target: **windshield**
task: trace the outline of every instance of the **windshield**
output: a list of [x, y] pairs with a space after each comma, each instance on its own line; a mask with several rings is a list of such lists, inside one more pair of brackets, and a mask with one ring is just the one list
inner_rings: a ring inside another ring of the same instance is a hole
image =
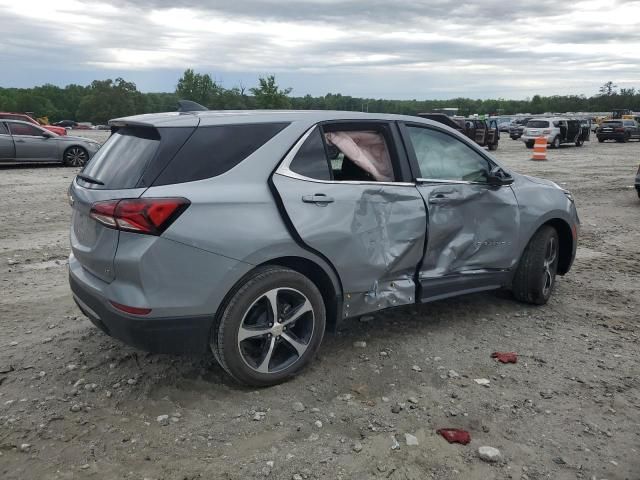
[[624, 121], [624, 125], [627, 126], [634, 126], [635, 124], [635, 122], [633, 121]]
[[543, 120], [530, 120], [527, 124], [528, 129], [529, 128], [548, 128], [549, 126], [549, 121]]
[[606, 121], [601, 124], [604, 126], [611, 126], [609, 127], [621, 126], [623, 122], [619, 121]]

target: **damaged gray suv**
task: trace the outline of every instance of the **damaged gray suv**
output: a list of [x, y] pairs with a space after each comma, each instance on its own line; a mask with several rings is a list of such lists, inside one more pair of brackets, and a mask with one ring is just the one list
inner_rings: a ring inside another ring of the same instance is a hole
[[239, 382], [259, 386], [274, 385], [300, 371], [316, 354], [326, 328], [334, 328], [339, 320], [395, 306], [428, 302], [457, 295], [509, 287], [517, 300], [543, 305], [551, 295], [557, 275], [567, 274], [575, 256], [579, 222], [572, 195], [552, 182], [513, 173], [467, 138], [442, 124], [417, 117], [346, 112], [208, 111], [141, 115], [112, 121], [112, 136], [73, 181], [68, 194], [73, 207], [69, 277], [74, 298], [85, 315], [104, 332], [131, 345], [151, 351], [201, 353], [210, 348], [222, 367]]

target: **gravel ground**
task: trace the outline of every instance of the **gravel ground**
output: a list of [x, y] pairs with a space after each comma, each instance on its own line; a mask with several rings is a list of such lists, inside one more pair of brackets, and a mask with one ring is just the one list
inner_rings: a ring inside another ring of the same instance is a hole
[[[640, 156], [640, 144], [586, 144], [582, 149], [571, 146], [549, 151], [547, 162], [532, 162], [523, 144], [504, 137], [495, 156], [520, 172], [549, 178], [573, 190], [583, 225], [576, 262], [570, 274], [559, 279], [554, 296], [546, 307], [533, 307], [515, 302], [507, 292], [477, 294], [421, 306], [405, 307], [346, 322], [337, 335], [327, 335], [316, 361], [303, 374], [286, 384], [263, 390], [245, 389], [229, 379], [211, 358], [152, 355], [126, 346], [95, 329], [74, 306], [67, 283], [69, 205], [65, 194], [75, 170], [56, 167], [5, 167], [0, 170], [0, 240], [0, 479], [238, 479], [267, 477], [277, 479], [591, 479], [640, 479], [640, 382], [638, 313], [640, 309], [640, 202], [631, 187]], [[449, 427], [467, 429], [472, 439], [469, 445], [449, 444], [434, 431]], [[499, 364], [489, 356], [494, 351], [516, 351], [519, 355], [518, 364]], [[500, 449], [501, 459], [491, 464], [477, 454], [482, 445]], [[78, 132], [103, 139], [104, 132]], [[490, 380], [488, 387], [475, 383], [478, 377]]]

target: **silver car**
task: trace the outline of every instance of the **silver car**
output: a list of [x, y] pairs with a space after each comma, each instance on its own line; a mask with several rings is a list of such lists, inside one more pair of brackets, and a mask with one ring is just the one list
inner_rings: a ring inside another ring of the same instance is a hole
[[333, 329], [340, 320], [401, 305], [429, 302], [453, 296], [507, 287], [519, 301], [544, 305], [552, 293], [557, 275], [567, 274], [575, 256], [579, 222], [572, 195], [552, 182], [512, 172], [466, 137], [440, 123], [416, 117], [345, 112], [230, 111], [152, 114], [113, 120], [114, 133], [72, 183], [69, 193], [73, 209], [69, 266], [70, 286], [77, 304], [90, 320], [106, 333], [136, 347], [152, 351], [200, 353], [210, 349], [227, 372], [240, 382], [257, 386], [277, 384], [299, 371], [318, 351], [325, 329]]
[[66, 136], [61, 136], [31, 123], [17, 120], [2, 120], [0, 122], [0, 163], [47, 163], [56, 162], [73, 167], [83, 166], [96, 152], [100, 147], [99, 143], [82, 137]]

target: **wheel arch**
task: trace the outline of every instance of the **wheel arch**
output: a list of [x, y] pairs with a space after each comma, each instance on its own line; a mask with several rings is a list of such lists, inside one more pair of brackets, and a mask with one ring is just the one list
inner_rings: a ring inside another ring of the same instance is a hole
[[570, 225], [565, 220], [558, 218], [549, 220], [539, 227], [538, 230], [545, 225], [549, 225], [553, 227], [558, 234], [559, 240], [559, 257], [557, 274], [562, 275], [566, 274], [572, 265], [574, 254], [574, 236]]
[[574, 238], [571, 226], [565, 219], [554, 217], [541, 222], [531, 233], [528, 237], [527, 241], [520, 253], [519, 258], [522, 258], [526, 249], [529, 245], [532, 239], [539, 230], [545, 226], [550, 226], [554, 228], [558, 234], [559, 240], [559, 260], [557, 274], [562, 275], [567, 274], [573, 262], [576, 241]]
[[342, 287], [325, 269], [317, 263], [307, 258], [296, 256], [285, 256], [268, 260], [256, 266], [256, 268], [271, 265], [275, 265], [289, 268], [309, 278], [316, 286], [319, 290], [323, 298], [326, 310], [326, 323], [327, 329], [335, 330], [341, 317], [342, 305]]

